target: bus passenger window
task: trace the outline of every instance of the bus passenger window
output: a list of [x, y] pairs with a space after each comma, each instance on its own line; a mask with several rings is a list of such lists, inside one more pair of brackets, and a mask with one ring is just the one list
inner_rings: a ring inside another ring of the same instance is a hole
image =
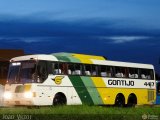
[[115, 67], [115, 77], [121, 77], [120, 67], [119, 69], [119, 67]]
[[129, 68], [129, 76], [128, 74], [129, 78], [138, 78], [138, 69], [134, 68]]
[[106, 77], [107, 76], [106, 67], [107, 66], [100, 66], [100, 69], [101, 73], [100, 73], [102, 77]]
[[124, 69], [123, 69], [120, 67], [115, 67], [115, 77], [119, 77], [120, 78], [125, 77]]
[[91, 65], [84, 65], [84, 75], [90, 76], [91, 74]]
[[61, 74], [66, 75], [68, 71], [67, 70], [68, 67], [66, 63], [59, 63], [59, 74]]
[[106, 70], [107, 72], [107, 77], [111, 77], [112, 76], [111, 72], [112, 74], [112, 68], [109, 66], [108, 65]]
[[79, 64], [75, 64], [74, 67], [75, 68], [73, 72], [74, 75], [81, 75], [82, 74], [81, 70], [82, 72], [82, 66]]
[[74, 71], [74, 64], [68, 64], [68, 75], [72, 75], [73, 71]]
[[124, 78], [128, 77], [126, 73], [127, 73], [127, 68], [123, 67], [121, 67], [121, 76]]
[[147, 69], [142, 69], [141, 68], [140, 73], [142, 79], [150, 79], [148, 80], [154, 79], [153, 74], [153, 70]]
[[154, 71], [153, 70], [149, 70], [150, 76], [152, 80], [156, 79], [154, 77]]
[[56, 75], [60, 73], [61, 73], [61, 69], [60, 71], [58, 63], [52, 63], [53, 74]]
[[68, 69], [68, 75], [71, 75], [71, 69]]
[[140, 73], [141, 79], [146, 79], [146, 70], [144, 69], [140, 69]]
[[148, 68], [146, 78], [150, 80], [153, 80], [154, 78], [153, 70], [149, 69]]
[[37, 71], [39, 78], [37, 81], [38, 82], [43, 82], [47, 79], [48, 75], [47, 64], [48, 63], [44, 61], [40, 61], [38, 64], [37, 69]]
[[94, 65], [92, 65], [92, 76], [97, 76], [98, 74], [98, 66]]

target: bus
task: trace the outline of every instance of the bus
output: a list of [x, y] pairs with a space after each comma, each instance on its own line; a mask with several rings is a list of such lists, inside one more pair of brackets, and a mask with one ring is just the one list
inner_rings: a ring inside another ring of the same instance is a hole
[[8, 75], [7, 84], [5, 85], [4, 102], [5, 105], [24, 105], [28, 106], [63, 105], [81, 105], [85, 104], [90, 105], [105, 105], [128, 106], [143, 105], [148, 104], [146, 105], [154, 104], [156, 97], [156, 90], [155, 73], [153, 65], [136, 63], [125, 62], [111, 61], [102, 56], [87, 55], [83, 54], [67, 53], [55, 53], [47, 55], [43, 54], [31, 55], [16, 57], [10, 60], [10, 63]]

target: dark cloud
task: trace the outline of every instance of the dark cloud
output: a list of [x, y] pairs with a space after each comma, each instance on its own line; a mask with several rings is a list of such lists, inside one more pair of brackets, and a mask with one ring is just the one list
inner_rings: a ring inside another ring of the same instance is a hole
[[[37, 21], [37, 19], [32, 21], [24, 18], [16, 18], [12, 19], [4, 19], [0, 21], [0, 36], [13, 37], [53, 37], [58, 36], [62, 37], [71, 36], [83, 37], [92, 36], [92, 37], [99, 36], [104, 36], [123, 35], [127, 35], [150, 36], [159, 36], [160, 31], [158, 30], [151, 29], [151, 30], [142, 29], [137, 29], [136, 26], [131, 28], [129, 23], [125, 23], [129, 25], [128, 26], [123, 23], [123, 25], [121, 20], [105, 20], [93, 19], [95, 20], [90, 19], [73, 21], [62, 21], [54, 20], [50, 21], [45, 20]], [[121, 27], [116, 25], [121, 23], [122, 24]]]
[[[153, 30], [139, 29], [135, 27], [131, 28], [129, 27], [116, 27], [116, 22], [120, 21], [112, 21], [94, 20], [90, 19], [74, 21], [55, 21], [57, 20], [49, 21], [28, 21], [24, 19], [11, 19], [9, 20], [1, 20], [0, 23], [0, 48], [3, 49], [9, 48], [10, 49], [24, 49], [27, 54], [41, 53], [66, 52], [82, 53], [89, 54], [102, 55], [112, 60], [116, 60], [125, 61], [135, 62], [150, 63], [155, 65], [157, 70], [159, 69], [158, 64], [158, 59], [160, 55], [160, 51], [159, 47], [160, 41], [160, 30]], [[120, 42], [116, 44], [115, 40], [119, 40]], [[147, 39], [141, 39], [146, 38]]]

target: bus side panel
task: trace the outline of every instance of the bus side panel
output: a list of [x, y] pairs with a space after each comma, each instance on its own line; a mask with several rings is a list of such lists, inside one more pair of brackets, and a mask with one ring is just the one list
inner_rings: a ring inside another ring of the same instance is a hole
[[[55, 96], [55, 94], [59, 93], [59, 92], [63, 93], [66, 97], [67, 101], [67, 105], [82, 104], [82, 103], [78, 95], [76, 90], [71, 82], [71, 81], [68, 76], [66, 76], [62, 75], [63, 77], [61, 84], [56, 84], [56, 82], [54, 80], [57, 76], [50, 75], [46, 81], [47, 82], [45, 82], [41, 85], [37, 86], [37, 85], [34, 86], [35, 91], [37, 91], [37, 94], [35, 99], [34, 100], [34, 104], [37, 105], [51, 105], [53, 104], [53, 100]], [[58, 75], [58, 77], [61, 76], [61, 75]]]
[[154, 100], [152, 100], [148, 101], [148, 96], [149, 98], [148, 94], [148, 90], [146, 89], [130, 89], [126, 88], [128, 89], [124, 88], [107, 88], [105, 89], [101, 89], [102, 92], [103, 90], [102, 94], [105, 95], [106, 100], [106, 104], [110, 104], [111, 105], [115, 104], [115, 101], [117, 94], [122, 93], [124, 95], [125, 99], [125, 104], [129, 103], [128, 102], [128, 98], [131, 93], [135, 94], [137, 98], [137, 105], [150, 104], [152, 104], [154, 102], [155, 98], [154, 96]]
[[103, 102], [99, 93], [94, 83], [93, 82], [91, 77], [87, 77], [83, 76], [81, 78], [83, 82], [87, 89], [87, 90], [89, 93], [93, 101], [94, 105], [102, 105], [103, 103]]
[[88, 104], [93, 105], [94, 103], [92, 98], [90, 94], [82, 80], [80, 76], [69, 76], [69, 78], [71, 81], [73, 85], [76, 90], [76, 91], [78, 94], [78, 95], [80, 98], [82, 102], [82, 104]]
[[106, 99], [107, 95], [107, 91], [106, 86], [102, 78], [103, 77], [91, 77], [91, 79], [93, 82], [100, 96], [102, 101], [103, 101], [103, 104], [107, 104], [107, 97]]

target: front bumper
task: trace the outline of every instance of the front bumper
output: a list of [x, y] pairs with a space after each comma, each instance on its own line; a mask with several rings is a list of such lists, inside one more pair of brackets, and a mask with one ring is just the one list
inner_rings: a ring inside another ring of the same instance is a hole
[[14, 93], [13, 95], [12, 93], [12, 98], [8, 99], [4, 99], [4, 105], [7, 106], [21, 105], [34, 105], [33, 100], [33, 98], [25, 98], [23, 93]]

